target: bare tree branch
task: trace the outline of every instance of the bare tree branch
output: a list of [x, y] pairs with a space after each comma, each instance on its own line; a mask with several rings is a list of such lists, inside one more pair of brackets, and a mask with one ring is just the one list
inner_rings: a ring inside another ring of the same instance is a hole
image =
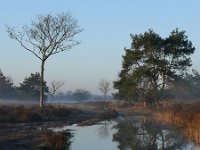
[[111, 89], [110, 85], [111, 86], [110, 84], [111, 83], [106, 80], [102, 80], [99, 82], [99, 87], [98, 88], [104, 95], [106, 101], [107, 99], [107, 95], [108, 93]]
[[[16, 40], [23, 48], [32, 53], [38, 58], [40, 59], [42, 64], [41, 67], [41, 83], [42, 81], [43, 83], [44, 65], [46, 60], [51, 56], [61, 52], [66, 51], [70, 49], [74, 46], [79, 44], [81, 42], [74, 40], [75, 35], [81, 32], [82, 30], [79, 26], [77, 20], [72, 17], [70, 12], [65, 12], [67, 13], [63, 13], [55, 15], [49, 14], [45, 16], [41, 15], [39, 15], [36, 21], [32, 21], [32, 23], [30, 27], [26, 26], [23, 27], [22, 32], [18, 32], [13, 28], [7, 26], [7, 31], [9, 35], [9, 37]], [[41, 86], [41, 93], [40, 102], [44, 103], [43, 102], [43, 87]], [[43, 85], [42, 83], [40, 84]]]
[[62, 86], [64, 86], [64, 81], [54, 80], [50, 83], [50, 89], [49, 89], [51, 97], [52, 97], [52, 101], [54, 96]]

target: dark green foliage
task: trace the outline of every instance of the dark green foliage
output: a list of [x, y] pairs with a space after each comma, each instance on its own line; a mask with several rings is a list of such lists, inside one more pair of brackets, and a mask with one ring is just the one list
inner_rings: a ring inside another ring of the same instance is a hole
[[200, 76], [199, 72], [193, 69], [193, 75], [186, 76], [187, 85], [188, 83], [189, 85], [188, 86], [193, 96], [198, 97], [199, 99], [200, 95]]
[[[17, 89], [17, 97], [18, 99], [33, 100], [38, 100], [39, 102], [40, 94], [40, 75], [37, 71], [35, 74], [31, 73], [30, 76], [31, 77], [26, 77], [23, 82], [24, 83], [20, 83], [20, 85]], [[46, 82], [44, 82], [44, 87], [45, 95], [45, 99], [47, 99], [48, 89], [47, 84], [46, 86]]]
[[1, 71], [0, 69], [0, 99], [9, 99], [14, 98], [15, 90], [12, 82], [6, 77], [4, 75]]
[[162, 98], [167, 99], [175, 99], [173, 98], [180, 99], [198, 99], [200, 96], [200, 76], [199, 72], [193, 69], [192, 71], [193, 73], [191, 74], [187, 74], [184, 76], [180, 78], [180, 77], [175, 80], [169, 87], [169, 88], [164, 90], [164, 94], [163, 94]]
[[178, 132], [173, 129], [171, 129], [165, 125], [161, 123], [151, 119], [143, 118], [143, 121], [139, 119], [135, 120], [124, 120], [120, 122], [116, 125], [114, 127], [117, 131], [117, 132], [113, 134], [113, 141], [117, 143], [118, 145], [118, 149], [123, 150], [128, 150], [126, 149], [135, 150], [160, 150], [158, 149], [167, 150], [182, 149], [187, 141], [185, 140], [180, 136], [178, 136]]
[[160, 35], [151, 30], [148, 31], [143, 34], [135, 35], [131, 35], [132, 40], [131, 49], [125, 49], [125, 55], [123, 56], [122, 69], [118, 76], [120, 78], [116, 81], [114, 81], [114, 88], [118, 89], [118, 93], [114, 94], [115, 98], [133, 100], [144, 100], [150, 102], [155, 102], [159, 101], [160, 97], [163, 93], [163, 90], [172, 82], [178, 77], [183, 76], [187, 68], [191, 66], [191, 60], [189, 56], [193, 53], [195, 49], [192, 44], [187, 38], [184, 31], [180, 31], [176, 30], [172, 31], [168, 38], [164, 38], [160, 37]]

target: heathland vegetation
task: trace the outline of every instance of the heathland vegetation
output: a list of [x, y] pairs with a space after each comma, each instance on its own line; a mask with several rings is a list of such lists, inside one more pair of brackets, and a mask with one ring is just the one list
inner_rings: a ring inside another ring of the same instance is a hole
[[[161, 120], [182, 128], [187, 137], [191, 138], [194, 141], [199, 144], [200, 142], [199, 118], [200, 114], [199, 103], [198, 101], [200, 96], [199, 94], [200, 86], [200, 75], [198, 71], [194, 69], [191, 69], [192, 61], [190, 56], [194, 53], [195, 49], [192, 43], [188, 38], [185, 31], [181, 31], [174, 29], [167, 38], [163, 38], [152, 30], [150, 30], [142, 34], [131, 35], [132, 42], [130, 48], [125, 48], [125, 55], [123, 56], [122, 69], [118, 75], [118, 79], [114, 83], [114, 88], [118, 90], [114, 95], [115, 98], [132, 102], [144, 102], [144, 108], [148, 103], [149, 107], [138, 111], [141, 113], [149, 109], [152, 114], [157, 114]], [[178, 104], [169, 105], [175, 100], [177, 101], [179, 98]], [[181, 103], [183, 99], [187, 102]], [[135, 111], [138, 109], [135, 106]]]
[[199, 102], [195, 102], [191, 103], [192, 102], [186, 102], [182, 103], [178, 102], [180, 103], [175, 103], [175, 104], [164, 108], [162, 111], [158, 111], [157, 114], [158, 119], [159, 119], [164, 122], [166, 122], [178, 128], [181, 128], [186, 137], [187, 137], [193, 141], [198, 144], [200, 144], [200, 104]]
[[[70, 13], [64, 13], [57, 15], [38, 16], [38, 20], [34, 21], [30, 27], [25, 26], [21, 32], [14, 31], [14, 28], [6, 27], [10, 37], [20, 43], [21, 46], [38, 58], [41, 62], [41, 72], [31, 73], [30, 76], [24, 78], [24, 81], [17, 86], [14, 85], [11, 77], [6, 77], [0, 70], [0, 100], [9, 100], [9, 99], [40, 102], [40, 106], [18, 106], [20, 105], [10, 106], [6, 105], [0, 106], [0, 118], [1, 126], [4, 127], [10, 123], [16, 123], [19, 127], [19, 123], [25, 123], [29, 130], [24, 134], [19, 133], [19, 137], [25, 136], [29, 131], [33, 132], [32, 125], [29, 129], [29, 123], [42, 124], [42, 127], [47, 128], [45, 123], [57, 124], [67, 120], [67, 124], [79, 123], [81, 125], [90, 125], [106, 119], [110, 119], [119, 115], [136, 115], [153, 116], [157, 119], [182, 129], [187, 137], [200, 144], [200, 103], [198, 102], [200, 95], [200, 73], [196, 70], [192, 68], [192, 61], [190, 56], [195, 52], [195, 48], [192, 43], [188, 38], [185, 31], [181, 31], [177, 28], [170, 33], [168, 37], [163, 38], [151, 29], [142, 34], [131, 35], [132, 42], [130, 48], [125, 48], [125, 52], [122, 63], [122, 68], [118, 75], [118, 79], [113, 82], [113, 86], [116, 91], [113, 95], [115, 102], [89, 103], [85, 105], [69, 107], [65, 105], [61, 106], [45, 103], [48, 99], [51, 103], [56, 99], [64, 100], [68, 99], [81, 102], [90, 99], [97, 99], [110, 100], [108, 94], [111, 88], [111, 84], [105, 80], [101, 80], [98, 86], [99, 90], [103, 93], [102, 97], [92, 95], [89, 91], [82, 89], [78, 89], [74, 91], [69, 91], [63, 94], [57, 90], [65, 84], [61, 81], [53, 81], [49, 88], [44, 78], [44, 68], [46, 60], [53, 55], [70, 49], [80, 42], [73, 39], [75, 35], [81, 32], [82, 30]], [[38, 136], [45, 141], [45, 146], [52, 148], [58, 148], [59, 143], [65, 144], [65, 137], [70, 138], [71, 135], [67, 133], [54, 134], [50, 132], [44, 133], [37, 131]], [[8, 137], [1, 131], [4, 136], [12, 141], [12, 136]], [[114, 140], [119, 140], [116, 134]], [[13, 127], [8, 126], [7, 129], [13, 129]], [[30, 136], [31, 140], [36, 137]], [[4, 148], [4, 144], [0, 144]]]

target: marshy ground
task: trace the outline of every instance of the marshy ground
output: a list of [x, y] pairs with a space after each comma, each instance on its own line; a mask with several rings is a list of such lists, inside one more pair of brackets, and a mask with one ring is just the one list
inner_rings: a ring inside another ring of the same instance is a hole
[[54, 133], [48, 129], [51, 127], [56, 127], [64, 125], [68, 125], [77, 124], [84, 126], [85, 125], [89, 125], [94, 124], [102, 120], [112, 119], [118, 115], [116, 111], [107, 109], [95, 108], [94, 106], [90, 106], [86, 107], [85, 105], [77, 104], [72, 105], [53, 105], [55, 106], [50, 105], [46, 106], [42, 110], [37, 106], [31, 106], [17, 105], [13, 106], [9, 105], [1, 105], [0, 108], [0, 149], [8, 150], [13, 148], [18, 150], [29, 149], [52, 149], [61, 147], [65, 146], [67, 140], [71, 136], [69, 132]]
[[195, 143], [199, 144], [200, 135], [199, 124], [200, 108], [200, 103], [188, 104], [179, 103], [164, 106], [162, 109], [151, 106], [144, 108], [142, 104], [135, 104], [116, 102], [89, 102], [91, 103], [68, 104], [56, 105], [58, 104], [50, 105], [46, 105], [42, 110], [36, 105], [6, 105], [0, 104], [0, 149], [7, 150], [13, 150], [13, 148], [17, 150], [24, 150], [28, 149], [32, 150], [53, 149], [69, 149], [70, 140], [73, 135], [69, 132], [65, 131], [57, 133], [51, 131], [49, 128], [66, 126], [68, 125], [77, 124], [81, 126], [87, 126], [95, 124], [101, 121], [115, 118], [119, 116], [125, 116], [127, 117], [132, 116], [136, 117], [140, 119], [144, 117], [157, 119], [163, 123], [182, 129], [188, 139], [192, 139]]

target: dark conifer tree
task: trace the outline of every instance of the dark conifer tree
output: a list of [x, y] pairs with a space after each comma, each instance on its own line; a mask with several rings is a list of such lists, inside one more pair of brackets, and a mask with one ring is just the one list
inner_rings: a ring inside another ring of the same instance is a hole
[[13, 99], [14, 97], [15, 90], [12, 82], [5, 76], [4, 75], [0, 69], [0, 99]]
[[122, 69], [118, 76], [119, 76], [118, 80], [114, 82], [114, 88], [118, 90], [118, 92], [114, 94], [115, 97], [120, 99], [139, 100], [146, 100], [150, 102], [158, 102], [163, 92], [167, 85], [171, 83], [179, 77], [183, 76], [189, 66], [193, 65], [191, 63], [190, 55], [194, 53], [195, 48], [193, 47], [192, 43], [185, 34], [185, 31], [180, 31], [177, 29], [172, 31], [168, 38], [164, 38], [160, 37], [160, 35], [151, 30], [148, 31], [143, 34], [135, 35], [131, 35], [132, 40], [131, 49], [125, 49], [125, 55], [123, 56]]
[[[30, 76], [31, 77], [26, 77], [23, 82], [24, 83], [20, 83], [20, 85], [17, 89], [17, 95], [19, 99], [34, 100], [38, 100], [39, 102], [40, 96], [40, 73], [36, 72], [35, 74], [31, 73]], [[44, 82], [43, 86], [45, 93], [45, 99], [47, 99], [48, 92], [48, 88], [46, 84], [46, 82]]]

